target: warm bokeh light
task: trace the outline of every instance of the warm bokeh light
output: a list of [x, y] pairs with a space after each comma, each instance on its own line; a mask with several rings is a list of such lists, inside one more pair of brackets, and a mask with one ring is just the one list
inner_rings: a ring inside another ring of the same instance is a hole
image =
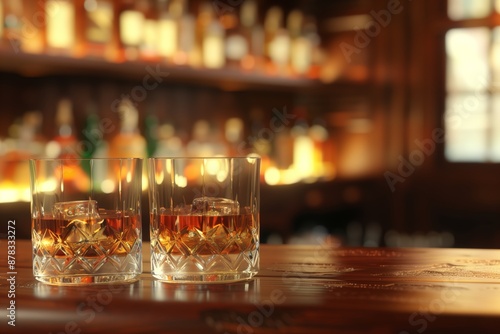
[[148, 177], [147, 175], [143, 173], [142, 178], [142, 190], [144, 191], [148, 189]]
[[284, 170], [280, 171], [280, 178], [281, 184], [292, 184], [300, 182], [301, 180], [299, 173], [296, 170], [292, 169], [286, 169], [288, 170]]
[[188, 182], [188, 178], [184, 177], [186, 176], [176, 174], [174, 180], [175, 178], [175, 183], [178, 187], [183, 188], [185, 188], [187, 186]]
[[264, 173], [264, 178], [266, 183], [270, 185], [275, 185], [279, 184], [280, 180], [280, 171], [275, 167], [269, 167]]
[[223, 160], [211, 159], [207, 159], [203, 162], [205, 163], [202, 165], [202, 176], [204, 170], [209, 175], [218, 175], [220, 172], [225, 170], [227, 175], [227, 166], [222, 165], [224, 164]]
[[57, 188], [58, 183], [55, 178], [49, 178], [44, 181], [40, 182], [39, 185], [40, 191], [45, 192], [54, 192]]
[[[159, 170], [161, 171], [156, 171], [154, 178], [157, 185], [163, 183], [165, 176], [165, 174], [163, 170]], [[170, 165], [167, 165], [167, 170], [168, 170]], [[170, 173], [170, 171], [167, 172]]]
[[115, 183], [114, 181], [110, 179], [105, 179], [107, 180], [103, 180], [101, 184], [101, 188], [102, 192], [109, 194], [115, 191]]
[[218, 182], [223, 182], [227, 179], [228, 173], [228, 171], [227, 170], [221, 169], [216, 174], [216, 178]]
[[304, 178], [308, 178], [314, 174], [314, 144], [311, 138], [305, 135], [296, 137], [295, 140], [293, 150], [293, 168]]
[[[192, 163], [191, 164], [187, 164], [184, 168], [184, 172], [183, 174], [189, 181], [193, 181], [197, 179], [200, 172], [202, 176], [204, 172], [201, 165], [201, 168], [199, 165]], [[176, 173], [175, 178], [180, 177]]]
[[6, 203], [11, 202], [18, 201], [20, 197], [20, 189], [19, 189], [12, 186], [3, 185], [2, 183], [1, 187], [0, 196], [0, 203]]

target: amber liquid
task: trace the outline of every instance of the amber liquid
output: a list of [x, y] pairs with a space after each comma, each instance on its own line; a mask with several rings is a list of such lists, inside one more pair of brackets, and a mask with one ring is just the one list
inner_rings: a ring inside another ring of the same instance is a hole
[[[108, 254], [127, 254], [131, 247], [136, 241], [138, 237], [137, 228], [140, 227], [140, 218], [133, 216], [124, 216], [118, 212], [102, 214], [99, 218], [58, 219], [51, 217], [46, 217], [39, 219], [33, 219], [32, 223], [34, 228], [34, 232], [40, 236], [39, 245], [56, 257], [63, 256], [82, 255], [85, 251], [85, 257], [98, 256], [99, 249]], [[89, 244], [96, 247], [88, 248]]]
[[[155, 223], [156, 227], [152, 229], [152, 242], [159, 242], [168, 253], [173, 254], [196, 255], [225, 254], [238, 254], [244, 251], [254, 250], [256, 247], [256, 235], [258, 227], [253, 214], [248, 213], [231, 215], [177, 215], [166, 212], [158, 215], [158, 219]], [[154, 222], [154, 216], [153, 214], [150, 221]]]

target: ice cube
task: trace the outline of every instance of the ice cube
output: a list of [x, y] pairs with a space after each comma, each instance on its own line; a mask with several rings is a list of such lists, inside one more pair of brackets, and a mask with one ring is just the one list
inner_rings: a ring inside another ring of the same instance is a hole
[[101, 229], [103, 221], [99, 215], [97, 201], [93, 200], [83, 200], [79, 201], [58, 202], [54, 204], [54, 208], [53, 210], [55, 218], [66, 223], [65, 227], [67, 234], [65, 237], [66, 241], [75, 242], [85, 240], [92, 237], [94, 235]]
[[54, 213], [57, 217], [61, 219], [70, 220], [78, 218], [80, 219], [85, 218], [99, 218], [97, 201], [93, 200], [81, 200], [79, 201], [58, 202], [54, 204]]
[[237, 201], [225, 198], [207, 197], [201, 197], [193, 199], [191, 214], [214, 215], [212, 216], [222, 215], [239, 214], [239, 204]]

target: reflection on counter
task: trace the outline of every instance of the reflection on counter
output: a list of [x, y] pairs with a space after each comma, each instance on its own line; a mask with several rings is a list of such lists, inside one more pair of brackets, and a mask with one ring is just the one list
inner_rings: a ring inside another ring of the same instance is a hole
[[256, 278], [249, 281], [240, 282], [225, 284], [174, 284], [162, 282], [155, 280], [151, 281], [151, 299], [162, 302], [166, 301], [189, 302], [195, 301], [201, 303], [209, 301], [219, 301], [217, 297], [221, 297], [220, 293], [223, 292], [225, 297], [220, 299], [225, 301], [228, 297], [233, 301], [241, 301], [242, 298], [251, 303], [255, 303], [259, 302], [258, 297], [260, 293], [260, 279]]

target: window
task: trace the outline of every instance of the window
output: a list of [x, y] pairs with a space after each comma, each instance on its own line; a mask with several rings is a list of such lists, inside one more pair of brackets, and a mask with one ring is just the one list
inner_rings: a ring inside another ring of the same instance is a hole
[[448, 30], [445, 37], [446, 49], [446, 108], [444, 116], [444, 123], [446, 131], [445, 157], [450, 162], [500, 162], [500, 27], [490, 26], [484, 22], [489, 22], [488, 18], [499, 15], [500, 9], [500, 0], [491, 1], [461, 0], [448, 0], [448, 16], [451, 20], [467, 22], [467, 27], [459, 27]]

